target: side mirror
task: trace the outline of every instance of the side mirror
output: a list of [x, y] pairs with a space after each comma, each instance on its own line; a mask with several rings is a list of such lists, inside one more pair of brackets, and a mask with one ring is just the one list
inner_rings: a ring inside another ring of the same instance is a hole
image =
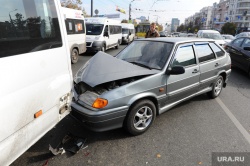
[[166, 74], [171, 75], [179, 75], [185, 73], [185, 68], [182, 66], [175, 66], [171, 68], [171, 67], [168, 68], [166, 72]]
[[105, 33], [104, 31], [104, 36], [109, 37], [107, 30]]
[[247, 51], [250, 51], [250, 47], [244, 47], [243, 49]]

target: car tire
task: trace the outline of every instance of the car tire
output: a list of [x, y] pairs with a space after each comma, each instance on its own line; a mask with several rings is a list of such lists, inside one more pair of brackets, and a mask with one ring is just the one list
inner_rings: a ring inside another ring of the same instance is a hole
[[104, 43], [101, 48], [101, 51], [105, 52], [106, 51], [106, 47]]
[[131, 108], [128, 113], [124, 122], [124, 127], [130, 134], [135, 136], [143, 133], [148, 130], [150, 126], [151, 126], [155, 119], [156, 113], [156, 108], [153, 102], [149, 100], [141, 100], [131, 107]]
[[77, 62], [79, 58], [79, 54], [78, 50], [74, 48], [73, 50], [72, 48], [71, 55], [71, 63], [73, 64], [77, 63]]
[[216, 80], [213, 86], [212, 91], [211, 91], [206, 94], [210, 97], [209, 98], [213, 99], [219, 96], [222, 91], [224, 82], [224, 80], [222, 76], [219, 76]]
[[116, 47], [115, 45], [116, 50], [117, 49], [119, 49], [119, 45], [120, 45], [118, 40]]

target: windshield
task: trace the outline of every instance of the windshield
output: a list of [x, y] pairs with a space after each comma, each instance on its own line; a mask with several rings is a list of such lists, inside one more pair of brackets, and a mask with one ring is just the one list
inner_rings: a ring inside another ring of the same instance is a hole
[[102, 24], [86, 24], [86, 34], [89, 35], [100, 35], [102, 32], [104, 25]]
[[203, 36], [203, 38], [207, 38], [217, 40], [223, 40], [222, 36], [218, 33], [204, 33]]
[[156, 69], [160, 70], [164, 67], [167, 60], [173, 48], [174, 43], [168, 43], [153, 41], [134, 41], [116, 56], [119, 59], [132, 63], [136, 65], [141, 66], [152, 69]]
[[129, 33], [129, 29], [122, 28], [122, 34], [128, 34]]

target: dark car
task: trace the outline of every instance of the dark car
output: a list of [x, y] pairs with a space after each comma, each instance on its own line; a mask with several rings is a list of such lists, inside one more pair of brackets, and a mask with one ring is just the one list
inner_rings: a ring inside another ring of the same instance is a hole
[[232, 65], [237, 67], [247, 72], [250, 77], [250, 37], [240, 37], [242, 38], [238, 38], [227, 44], [225, 48], [228, 53], [230, 53], [231, 58], [232, 62]]

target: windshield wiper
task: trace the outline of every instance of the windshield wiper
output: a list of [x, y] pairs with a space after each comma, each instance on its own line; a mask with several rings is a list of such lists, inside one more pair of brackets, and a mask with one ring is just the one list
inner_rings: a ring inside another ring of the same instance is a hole
[[152, 68], [144, 64], [140, 63], [133, 61], [135, 62], [129, 62], [131, 63], [142, 67], [147, 68], [151, 70], [152, 70]]

